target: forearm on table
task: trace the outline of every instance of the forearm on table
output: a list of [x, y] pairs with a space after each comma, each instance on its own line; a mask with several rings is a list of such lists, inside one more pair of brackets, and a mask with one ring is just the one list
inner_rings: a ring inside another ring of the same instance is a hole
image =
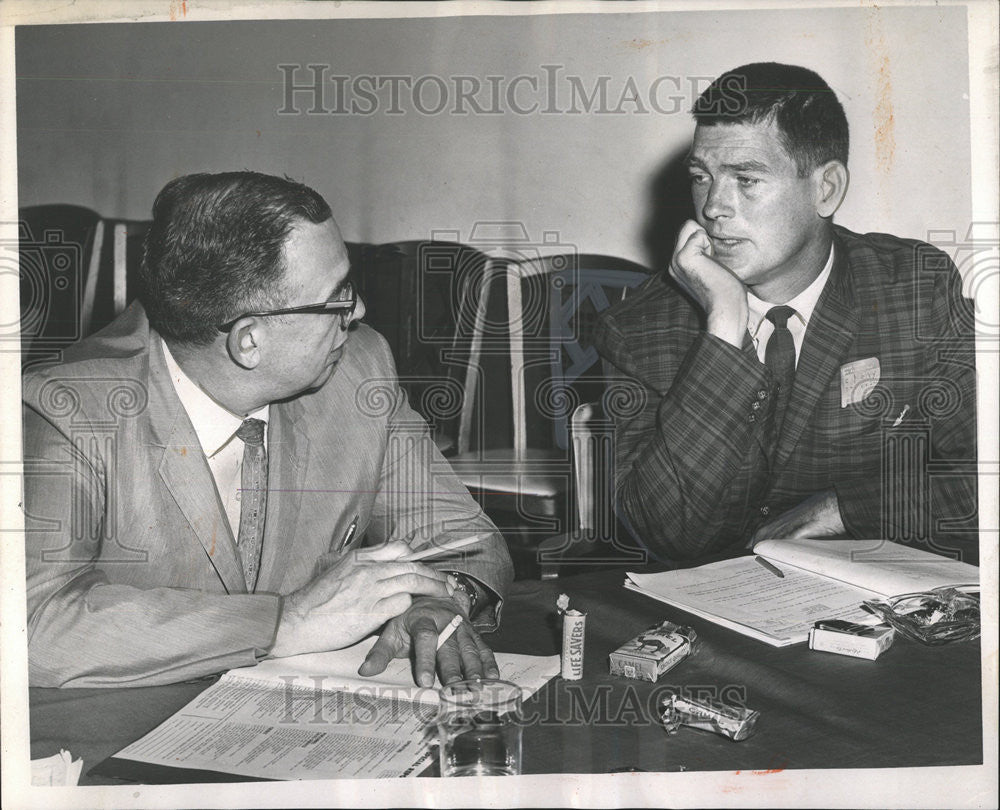
[[255, 663], [273, 645], [281, 608], [281, 597], [271, 594], [217, 594], [173, 588], [144, 589], [108, 583], [98, 570], [82, 575], [50, 597], [29, 615], [29, 681], [32, 686], [63, 687], [147, 686], [179, 682]]

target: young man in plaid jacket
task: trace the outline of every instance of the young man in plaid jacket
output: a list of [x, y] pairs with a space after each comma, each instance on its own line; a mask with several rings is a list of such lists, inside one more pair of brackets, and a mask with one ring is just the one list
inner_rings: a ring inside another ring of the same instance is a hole
[[612, 386], [625, 385], [631, 396], [607, 396], [616, 425], [616, 498], [619, 515], [656, 558], [696, 558], [770, 538], [850, 537], [904, 542], [977, 563], [977, 529], [975, 372], [972, 303], [961, 296], [962, 281], [950, 258], [925, 243], [879, 234], [858, 235], [832, 223], [848, 188], [848, 127], [842, 106], [823, 78], [802, 67], [765, 63], [739, 67], [719, 77], [695, 103], [696, 130], [688, 160], [696, 218], [680, 229], [670, 268], [606, 314], [596, 333], [599, 351], [621, 376]]

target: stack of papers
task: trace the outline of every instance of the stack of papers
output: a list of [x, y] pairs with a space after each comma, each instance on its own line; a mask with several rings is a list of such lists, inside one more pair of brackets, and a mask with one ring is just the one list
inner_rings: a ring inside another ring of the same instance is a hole
[[[430, 761], [437, 696], [436, 688], [415, 687], [408, 659], [394, 659], [384, 673], [372, 679], [355, 674], [376, 639], [372, 638], [344, 650], [269, 660], [252, 667], [232, 670], [160, 726], [101, 765], [102, 772], [114, 776], [115, 760], [127, 760], [157, 766], [211, 771], [270, 779], [379, 778], [417, 775]], [[519, 684], [527, 698], [559, 672], [559, 656], [539, 657], [500, 653], [495, 654], [502, 678]]]
[[776, 566], [784, 576], [778, 577], [750, 556], [721, 561], [696, 568], [653, 574], [629, 573], [624, 586], [776, 647], [805, 642], [815, 620], [839, 618], [857, 622], [871, 622], [872, 618], [860, 605], [866, 599], [883, 598], [945, 586], [979, 586], [979, 568], [917, 549], [880, 541], [834, 540], [768, 540], [757, 544], [753, 551]]

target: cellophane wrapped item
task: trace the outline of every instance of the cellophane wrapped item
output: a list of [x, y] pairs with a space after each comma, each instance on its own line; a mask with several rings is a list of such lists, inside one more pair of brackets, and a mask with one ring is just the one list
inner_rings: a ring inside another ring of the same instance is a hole
[[865, 607], [905, 636], [929, 646], [937, 646], [953, 642], [973, 640], [981, 636], [980, 599], [976, 596], [951, 587], [943, 587], [926, 592], [901, 595], [885, 601], [871, 600], [864, 602]]
[[660, 700], [660, 715], [666, 731], [671, 734], [676, 733], [682, 725], [719, 734], [735, 741], [741, 741], [751, 736], [755, 732], [760, 712], [744, 707], [731, 705], [718, 700], [689, 698], [677, 693], [672, 693]]

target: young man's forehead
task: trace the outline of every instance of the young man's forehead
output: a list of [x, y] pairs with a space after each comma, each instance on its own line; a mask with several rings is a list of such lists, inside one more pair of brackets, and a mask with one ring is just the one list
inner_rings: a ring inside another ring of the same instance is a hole
[[696, 166], [711, 163], [724, 164], [731, 167], [761, 170], [795, 163], [793, 157], [787, 152], [779, 129], [771, 122], [700, 125], [696, 127], [691, 149], [686, 159], [687, 164]]

